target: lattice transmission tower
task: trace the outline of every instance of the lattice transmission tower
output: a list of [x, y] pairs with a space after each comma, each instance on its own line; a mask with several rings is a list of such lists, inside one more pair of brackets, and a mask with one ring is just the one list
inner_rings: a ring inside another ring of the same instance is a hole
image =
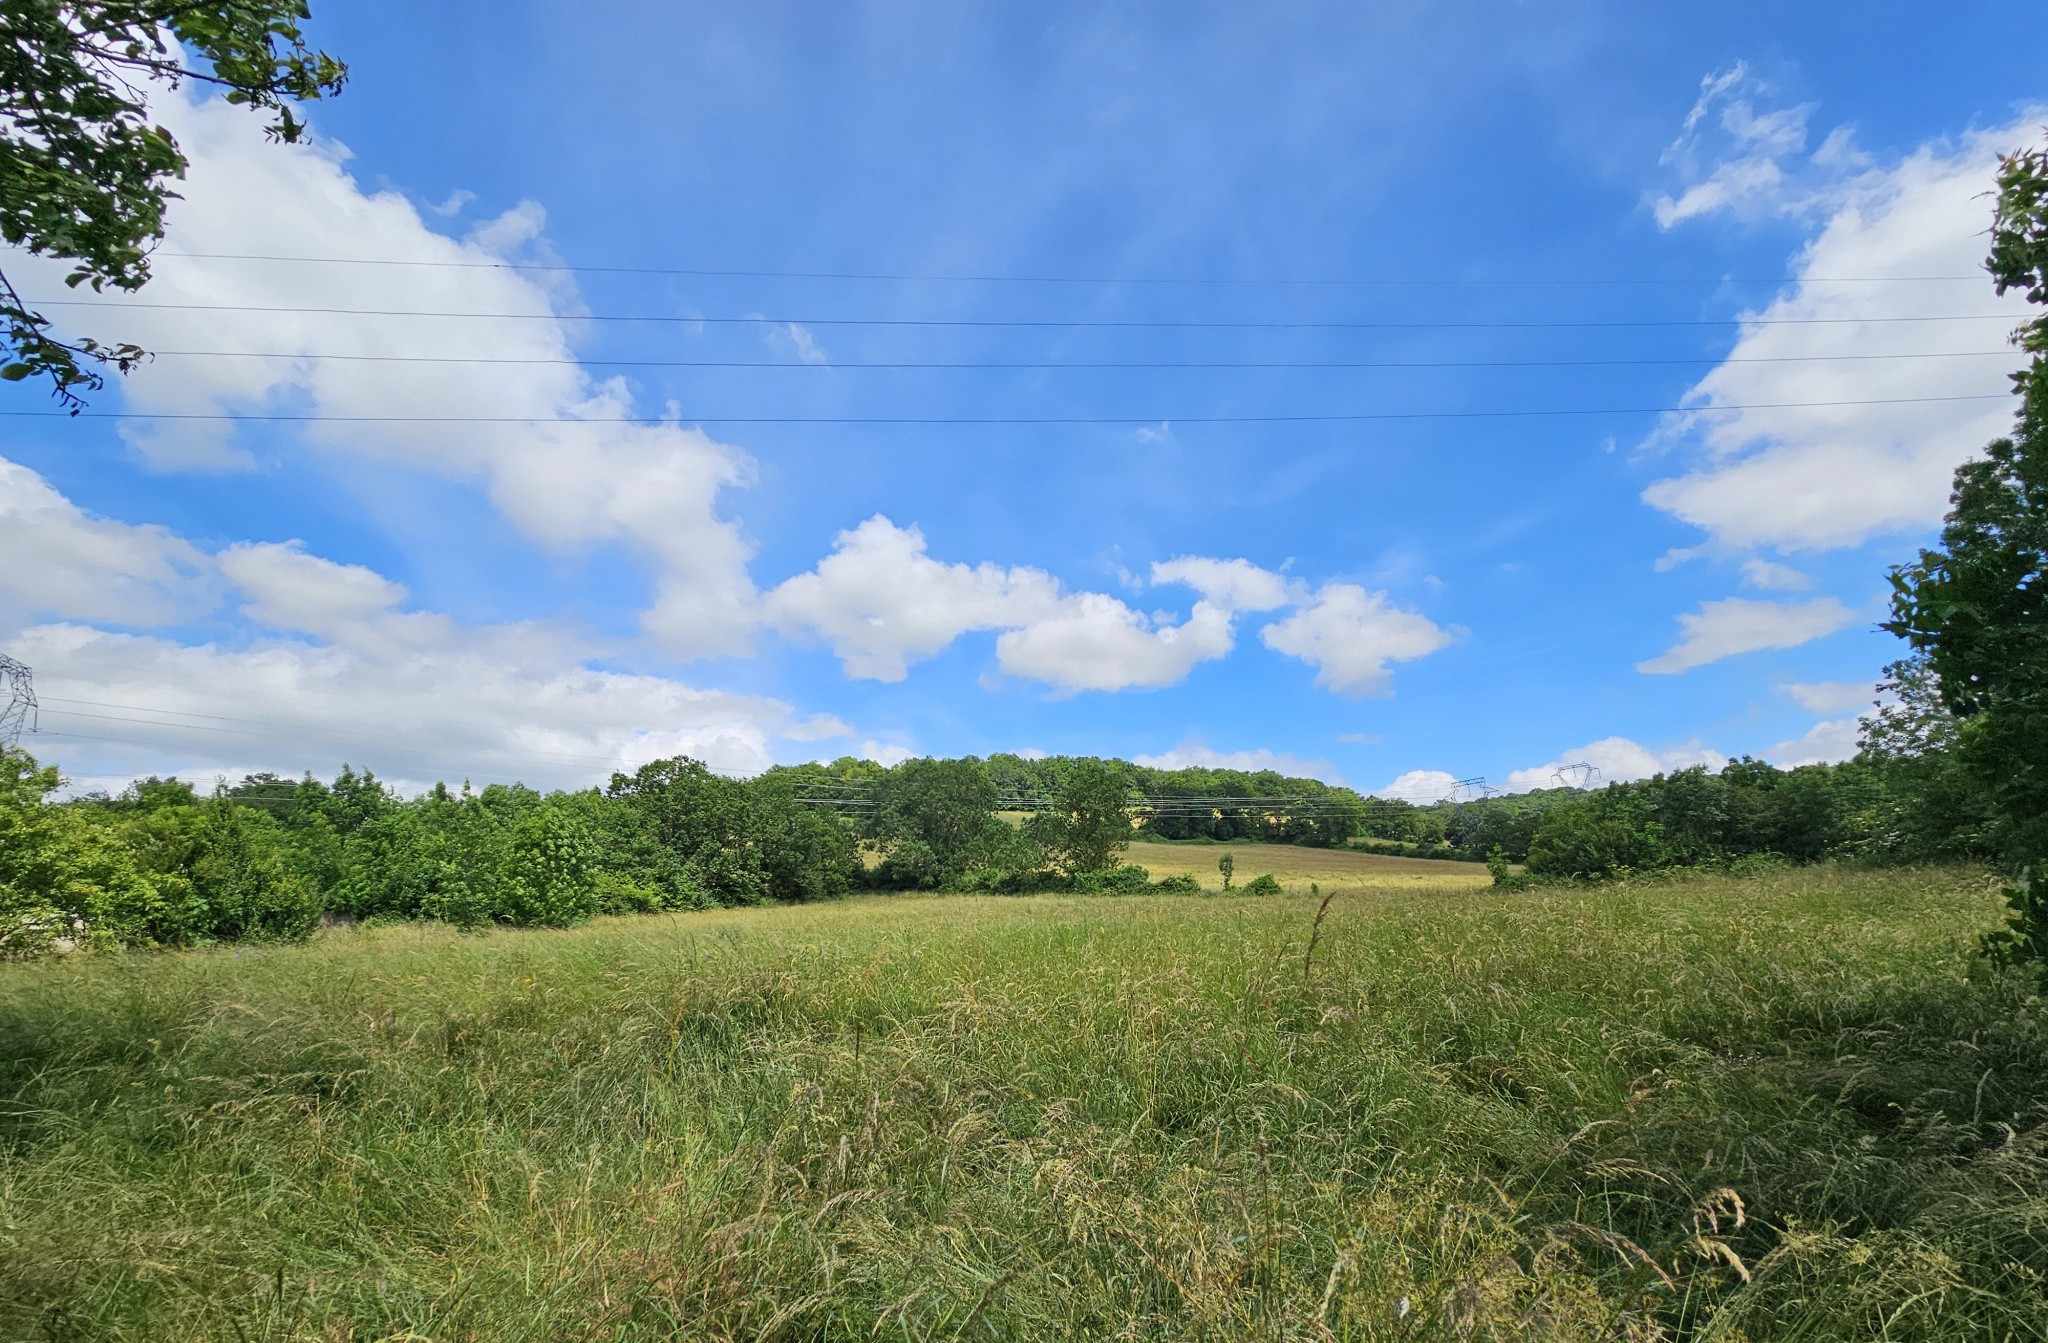
[[1552, 779], [1561, 787], [1584, 791], [1592, 787], [1600, 779], [1600, 769], [1589, 762], [1581, 761], [1561, 765], [1554, 769]]
[[25, 727], [32, 732], [36, 728], [38, 708], [33, 686], [32, 669], [10, 656], [0, 654], [0, 694], [5, 696], [4, 705], [0, 705], [0, 745], [16, 746]]

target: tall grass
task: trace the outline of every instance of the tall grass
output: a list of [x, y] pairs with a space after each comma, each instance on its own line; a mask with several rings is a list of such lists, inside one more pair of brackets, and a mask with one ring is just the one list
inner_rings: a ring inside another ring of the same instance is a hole
[[1311, 961], [1312, 899], [904, 898], [611, 921], [581, 930], [465, 936], [420, 926], [326, 933], [306, 948], [89, 959], [0, 971], [0, 1337], [70, 1339], [1714, 1339], [2048, 1339], [2048, 1013], [2030, 979], [1984, 968], [1968, 952], [2000, 907], [1981, 878], [1962, 872], [1819, 872], [1527, 895], [1344, 892], [1329, 905]]

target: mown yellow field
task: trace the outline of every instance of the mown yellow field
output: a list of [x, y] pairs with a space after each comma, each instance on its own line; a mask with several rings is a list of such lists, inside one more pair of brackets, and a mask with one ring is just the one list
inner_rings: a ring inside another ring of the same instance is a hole
[[1133, 842], [1125, 860], [1145, 867], [1155, 879], [1173, 875], [1193, 875], [1208, 888], [1221, 891], [1222, 880], [1217, 864], [1225, 854], [1234, 858], [1234, 883], [1240, 886], [1258, 875], [1269, 873], [1290, 891], [1305, 891], [1312, 882], [1328, 889], [1409, 887], [1437, 891], [1485, 887], [1491, 882], [1483, 865], [1382, 856], [1350, 850], [1319, 849], [1290, 845], [1233, 843], [1212, 845]]

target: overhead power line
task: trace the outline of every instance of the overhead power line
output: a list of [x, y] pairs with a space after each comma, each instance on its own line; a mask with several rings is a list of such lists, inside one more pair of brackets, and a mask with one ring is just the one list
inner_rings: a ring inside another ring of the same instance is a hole
[[[1289, 819], [1316, 819], [1326, 815], [1371, 816], [1402, 814], [1409, 808], [1430, 806], [1450, 799], [1430, 798], [1368, 797], [1357, 803], [1321, 803], [1309, 798], [1254, 804], [1243, 799], [1217, 798], [1208, 806], [1180, 808], [1161, 801], [1143, 800], [1132, 803], [1134, 809], [1165, 818], [1195, 818], [1211, 816], [1218, 811], [1287, 812]], [[162, 747], [161, 739], [42, 728], [35, 736], [120, 745]], [[830, 807], [844, 812], [866, 812], [876, 805], [871, 802], [856, 802], [835, 798], [798, 795], [791, 799], [801, 805]], [[1003, 798], [996, 803], [995, 811], [1037, 811], [1051, 804], [1044, 798]], [[544, 755], [552, 758], [609, 761], [611, 757], [517, 748], [499, 752], [511, 756]], [[447, 761], [425, 748], [385, 742], [380, 749], [426, 761]], [[76, 715], [103, 720], [160, 726], [190, 726], [98, 715]], [[743, 779], [751, 777], [724, 770], [710, 769], [721, 777]], [[240, 802], [269, 800], [242, 798]]]
[[782, 369], [820, 371], [851, 369], [936, 370], [1315, 370], [1628, 367], [1811, 363], [1999, 357], [2016, 358], [2013, 347], [1994, 350], [1858, 353], [1769, 356], [1693, 356], [1674, 358], [1497, 360], [1343, 360], [915, 361], [672, 360], [587, 357], [523, 357], [211, 350], [153, 350], [152, 357], [233, 358], [422, 364], [537, 366], [591, 366], [619, 368]]
[[[431, 753], [416, 747], [393, 745], [389, 738], [340, 729], [316, 722], [231, 716], [193, 710], [90, 700], [58, 696], [43, 697], [52, 706], [87, 706], [83, 708], [52, 707], [52, 712], [77, 718], [138, 725], [175, 731], [192, 731], [257, 737], [271, 735], [257, 729], [271, 729], [334, 742], [359, 744], [432, 758]], [[515, 756], [533, 755], [617, 765], [644, 757], [645, 751], [623, 749], [613, 754], [556, 751], [521, 745], [483, 745], [475, 747], [479, 752]], [[661, 727], [634, 729], [615, 722], [543, 716], [522, 712], [518, 725], [598, 732], [661, 731]], [[484, 734], [505, 729], [502, 721], [435, 715], [435, 724]], [[47, 729], [41, 736], [81, 736]], [[114, 714], [86, 712], [89, 708], [127, 711]], [[158, 744], [118, 738], [92, 738], [141, 744]], [[208, 724], [232, 724], [241, 726], [212, 726]], [[183, 720], [202, 719], [202, 724]], [[137, 718], [135, 714], [157, 715]]]
[[1681, 406], [1305, 413], [1299, 414], [1087, 416], [763, 416], [699, 415], [586, 417], [455, 415], [340, 415], [284, 413], [89, 411], [75, 416], [63, 411], [0, 410], [0, 417], [170, 421], [290, 423], [381, 423], [563, 425], [663, 425], [668, 424], [892, 426], [1149, 426], [1165, 422], [1182, 425], [1393, 422], [1427, 420], [1469, 420], [1662, 414], [1723, 413], [1769, 410], [1814, 409], [2010, 400], [2010, 392], [1960, 395], [1770, 403]]
[[2014, 322], [2013, 313], [1922, 314], [1861, 317], [1553, 320], [1549, 321], [1404, 321], [1112, 319], [1041, 319], [767, 316], [710, 316], [675, 314], [561, 314], [553, 311], [495, 312], [237, 304], [162, 303], [97, 298], [29, 300], [30, 308], [78, 307], [126, 310], [359, 316], [521, 321], [649, 323], [693, 325], [915, 328], [1223, 330], [1519, 330], [1819, 326], [1976, 321]]
[[[165, 250], [156, 256], [179, 259], [466, 270], [724, 278], [872, 281], [1161, 286], [1389, 287], [1416, 288], [1441, 286], [1508, 287], [1692, 286], [1742, 282], [1738, 277], [1644, 277], [1512, 278], [1435, 276], [1426, 278], [1352, 277], [1143, 276], [951, 273], [593, 265], [561, 262], [340, 257], [173, 251]], [[1985, 275], [1776, 277], [1746, 282], [1775, 284], [1814, 283], [1874, 284], [1985, 281]]]
[[[231, 716], [189, 710], [44, 695], [46, 709], [63, 717], [181, 732], [260, 737], [270, 735], [254, 729], [272, 728], [327, 742], [353, 742], [423, 759], [444, 759], [449, 748], [423, 748], [314, 723]], [[1357, 803], [1324, 795], [1262, 795], [1239, 797], [1209, 797], [1187, 794], [1148, 794], [1139, 805], [1162, 815], [1207, 814], [1219, 808], [1267, 811], [1285, 808], [1298, 816], [1356, 810]], [[793, 781], [801, 802], [865, 810], [876, 806], [882, 785], [873, 779], [798, 778]], [[524, 746], [486, 745], [473, 748], [482, 756], [533, 756], [618, 764], [624, 753], [611, 755], [548, 750]], [[1445, 794], [1389, 792], [1364, 796], [1368, 810], [1432, 805], [1445, 799]], [[162, 746], [162, 737], [112, 736], [43, 727], [35, 735], [133, 745]], [[1008, 793], [998, 799], [998, 810], [1019, 810], [1044, 803], [1043, 798]], [[1485, 789], [1483, 777], [1457, 781], [1467, 793]], [[495, 725], [472, 721], [441, 719], [445, 725], [487, 728]], [[526, 721], [566, 727], [572, 720], [540, 718]], [[96, 713], [61, 705], [128, 711], [123, 713]], [[579, 722], [578, 726], [607, 727], [613, 725]], [[174, 720], [205, 719], [204, 723]]]

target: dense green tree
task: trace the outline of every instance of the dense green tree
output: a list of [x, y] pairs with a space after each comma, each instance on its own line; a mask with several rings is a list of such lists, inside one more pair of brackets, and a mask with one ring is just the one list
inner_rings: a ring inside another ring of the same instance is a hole
[[1710, 861], [1722, 853], [1728, 830], [1728, 787], [1726, 781], [1708, 772], [1704, 766], [1694, 766], [1659, 777], [1651, 812], [1659, 827], [1664, 847], [1672, 862], [1689, 865]]
[[651, 846], [642, 856], [647, 860], [636, 876], [663, 889], [671, 908], [761, 904], [770, 897], [768, 876], [761, 868], [752, 838], [748, 794], [741, 782], [715, 775], [702, 763], [683, 756], [649, 763], [630, 775], [614, 774], [606, 792], [607, 798], [639, 810]]
[[[327, 808], [318, 814], [321, 827], [342, 827], [337, 843], [341, 854], [328, 890], [332, 909], [358, 918], [399, 919], [430, 917], [464, 925], [493, 918], [495, 874], [501, 863], [507, 817], [487, 808], [466, 785], [458, 794], [439, 784], [419, 798], [406, 803], [378, 789], [357, 789], [346, 768], [338, 787], [321, 794]], [[359, 802], [381, 799], [373, 808], [347, 805], [352, 795]]]
[[1067, 774], [1050, 808], [1032, 815], [1026, 832], [1042, 846], [1054, 866], [1068, 876], [1107, 871], [1116, 865], [1116, 856], [1129, 847], [1132, 837], [1130, 783], [1120, 761], [1079, 760]]
[[1722, 770], [1727, 818], [1726, 847], [1733, 854], [1772, 853], [1800, 862], [1815, 861], [1831, 852], [1843, 838], [1836, 796], [1828, 766], [1807, 766], [1784, 772], [1763, 761], [1744, 756], [1728, 763]]
[[1870, 857], [1910, 862], [1938, 862], [1993, 857], [1995, 820], [1988, 789], [1955, 752], [1961, 722], [1942, 701], [1938, 680], [1924, 655], [1916, 654], [1887, 666], [1881, 687], [1886, 699], [1863, 723], [1858, 760], [1876, 784], [1853, 820], [1860, 849]]
[[155, 887], [155, 899], [137, 931], [146, 940], [167, 945], [228, 941], [301, 938], [317, 924], [324, 905], [324, 893], [303, 873], [295, 869], [282, 828], [265, 813], [235, 805], [224, 792], [201, 803], [165, 806], [134, 814], [122, 822], [125, 840]]
[[562, 926], [587, 920], [598, 908], [597, 874], [599, 854], [592, 827], [573, 801], [557, 795], [521, 812], [509, 827], [497, 877], [493, 914], [499, 920], [516, 924]]
[[817, 777], [807, 770], [778, 770], [748, 783], [715, 775], [700, 762], [681, 757], [648, 764], [631, 775], [614, 774], [592, 823], [603, 854], [603, 878], [629, 908], [644, 902], [633, 892], [653, 892], [667, 909], [831, 898], [847, 891], [860, 870], [854, 836], [840, 817], [798, 803], [797, 790]]
[[754, 835], [769, 898], [781, 902], [804, 902], [844, 896], [862, 872], [854, 835], [838, 812], [798, 803], [794, 782], [773, 771], [747, 784]]
[[[2019, 402], [2014, 433], [1991, 444], [1984, 457], [1960, 466], [1940, 544], [1894, 572], [1891, 628], [1927, 658], [1945, 706], [1960, 720], [1954, 749], [1958, 759], [1981, 781], [1993, 807], [1997, 842], [2019, 878], [2012, 892], [2015, 920], [2011, 947], [2025, 955], [2048, 960], [2048, 726], [2048, 314], [2023, 324], [2014, 339], [2033, 359], [2014, 379]], [[1998, 293], [2021, 290], [2034, 305], [2048, 304], [2048, 150], [2030, 148], [2001, 160], [1988, 266]]]
[[[1264, 841], [1328, 846], [1340, 844], [1361, 831], [1365, 812], [1364, 801], [1349, 789], [1334, 789], [1317, 780], [1289, 778], [1272, 771], [1251, 772], [1197, 767], [1168, 770], [1123, 765], [1128, 784], [1146, 799], [1161, 802], [1157, 808], [1138, 808], [1144, 833], [1168, 840], [1257, 838]], [[1058, 781], [1038, 794], [1049, 799], [1059, 791]], [[1079, 761], [1061, 762], [1069, 770]]]
[[[1573, 790], [1554, 789], [1484, 799], [1452, 806], [1445, 827], [1445, 838], [1463, 856], [1478, 857], [1499, 850], [1507, 862], [1523, 862], [1538, 825], [1545, 811], [1579, 797]], [[1370, 833], [1383, 838], [1404, 839], [1412, 832], [1412, 825], [1405, 818], [1390, 826], [1374, 822]]]
[[933, 889], [955, 882], [970, 869], [1001, 865], [1016, 837], [1011, 827], [994, 813], [999, 791], [982, 761], [968, 758], [955, 760], [921, 759], [907, 760], [890, 771], [877, 788], [873, 835], [889, 853], [885, 881]]
[[[149, 88], [175, 88], [188, 81], [220, 88], [228, 101], [268, 113], [272, 138], [295, 142], [305, 131], [291, 104], [339, 91], [347, 74], [341, 62], [307, 47], [301, 26], [309, 14], [304, 0], [0, 0], [0, 239], [33, 253], [76, 262], [66, 284], [134, 291], [149, 280], [149, 249], [163, 236], [166, 204], [188, 161], [169, 132], [149, 119]], [[0, 378], [49, 377], [59, 399], [76, 414], [80, 390], [102, 386], [98, 367], [132, 368], [146, 353], [132, 344], [60, 339], [0, 273], [0, 332], [12, 355]]]
[[0, 745], [0, 960], [36, 955], [62, 945], [141, 938], [159, 897], [155, 883], [140, 871], [111, 819], [94, 809], [52, 805], [48, 797], [62, 785], [56, 768], [42, 766], [28, 753]]
[[96, 792], [80, 800], [115, 814], [148, 813], [168, 807], [195, 806], [201, 799], [191, 783], [175, 777], [164, 778], [152, 775], [133, 781], [117, 795], [110, 796]]

